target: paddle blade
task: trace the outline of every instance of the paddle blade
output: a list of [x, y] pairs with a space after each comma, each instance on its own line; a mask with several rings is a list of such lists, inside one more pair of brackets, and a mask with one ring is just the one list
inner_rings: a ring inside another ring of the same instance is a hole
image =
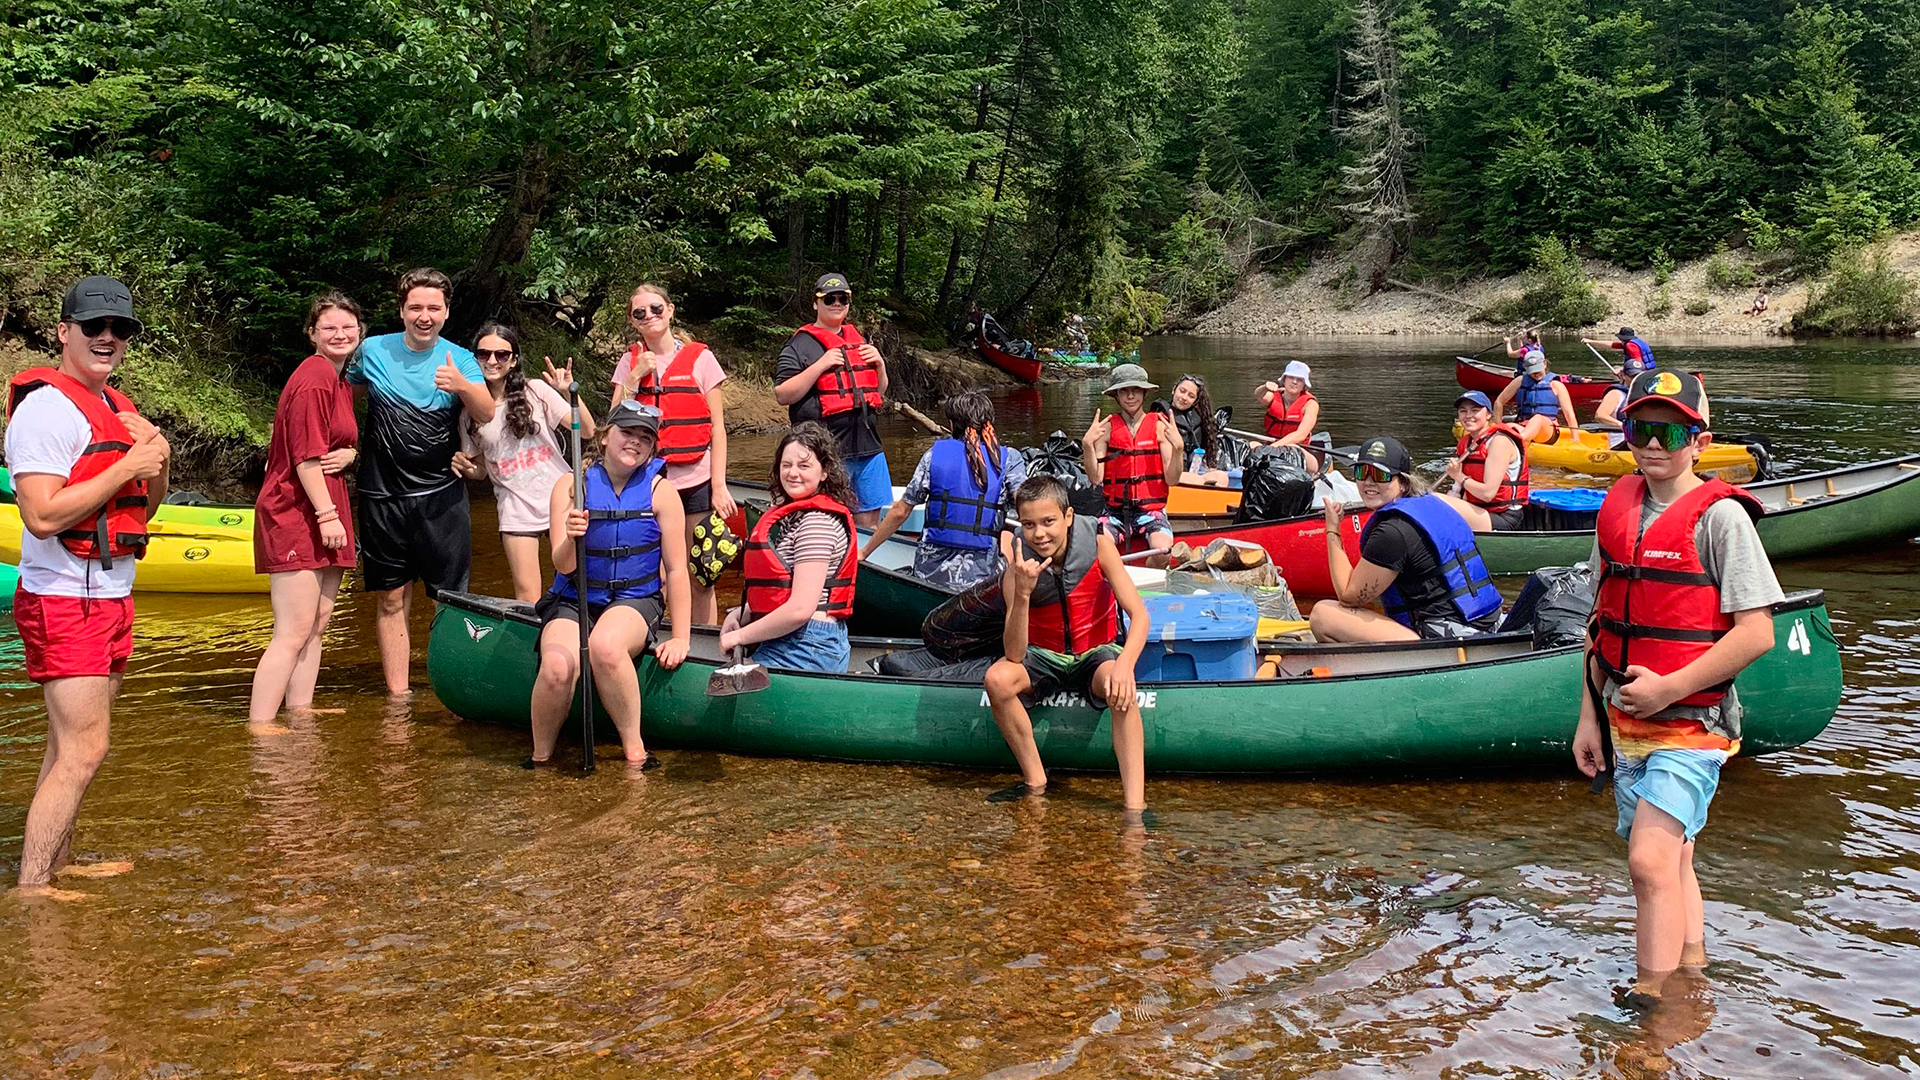
[[769, 688], [770, 680], [766, 669], [760, 664], [741, 661], [718, 669], [710, 676], [706, 691], [707, 696], [724, 697], [756, 692]]

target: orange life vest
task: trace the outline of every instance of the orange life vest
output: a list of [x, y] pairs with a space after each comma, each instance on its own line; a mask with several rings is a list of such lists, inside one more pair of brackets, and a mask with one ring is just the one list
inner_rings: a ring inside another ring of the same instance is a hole
[[1149, 411], [1144, 414], [1137, 430], [1130, 430], [1120, 414], [1111, 415], [1107, 454], [1103, 459], [1102, 489], [1108, 505], [1115, 508], [1136, 507], [1143, 512], [1164, 509], [1168, 496], [1168, 487], [1160, 456], [1158, 428], [1163, 419], [1161, 413]]
[[852, 614], [859, 550], [858, 538], [851, 510], [823, 492], [808, 498], [781, 504], [762, 515], [751, 530], [743, 563], [743, 598], [750, 613], [758, 618], [786, 604], [793, 587], [792, 568], [780, 561], [771, 538], [773, 526], [786, 517], [804, 511], [822, 511], [838, 516], [848, 532], [848, 553], [837, 570], [827, 578], [828, 602], [825, 613], [836, 619], [845, 620]]
[[[81, 483], [102, 473], [125, 456], [133, 444], [132, 436], [117, 413], [138, 411], [127, 396], [108, 386], [99, 395], [74, 378], [50, 366], [25, 369], [10, 380], [6, 411], [9, 419], [21, 400], [39, 387], [51, 387], [63, 393], [80, 411], [90, 426], [90, 442], [68, 475], [68, 486]], [[135, 478], [115, 491], [87, 528], [83, 522], [56, 535], [64, 547], [78, 558], [97, 560], [111, 570], [115, 557], [143, 557], [148, 543], [147, 516], [148, 483]]]
[[797, 332], [811, 335], [828, 351], [841, 348], [847, 348], [847, 358], [844, 366], [831, 369], [820, 376], [814, 388], [823, 418], [858, 409], [863, 400], [868, 410], [878, 410], [883, 406], [877, 366], [861, 359], [857, 347], [866, 342], [854, 325], [844, 323], [838, 335], [813, 323], [799, 328]]
[[1310, 391], [1303, 391], [1290, 406], [1284, 403], [1282, 393], [1276, 392], [1270, 400], [1264, 419], [1264, 431], [1271, 438], [1280, 438], [1293, 433], [1302, 425], [1307, 403], [1315, 400]]
[[[695, 375], [695, 362], [707, 346], [690, 340], [679, 347], [657, 380], [651, 365], [641, 376], [634, 398], [659, 408], [662, 414], [656, 454], [670, 464], [690, 464], [698, 461], [710, 449], [712, 438], [711, 409]], [[630, 346], [627, 358], [630, 365], [641, 364], [641, 344]]]
[[1516, 477], [1513, 481], [1502, 480], [1491, 499], [1484, 500], [1462, 487], [1458, 494], [1468, 502], [1497, 514], [1526, 505], [1529, 499], [1530, 481], [1526, 442], [1519, 429], [1511, 424], [1490, 424], [1488, 432], [1470, 446], [1467, 436], [1461, 435], [1454, 454], [1460, 458], [1464, 475], [1475, 481], [1484, 481], [1489, 449], [1495, 435], [1505, 436], [1514, 443], [1519, 465]]
[[[1721, 480], [1708, 480], [1673, 503], [1641, 534], [1639, 529], [1647, 485], [1643, 475], [1624, 476], [1608, 492], [1598, 516], [1596, 531], [1601, 560], [1594, 613], [1594, 647], [1602, 667], [1616, 678], [1634, 663], [1663, 675], [1678, 671], [1705, 653], [1733, 627], [1732, 615], [1720, 611], [1721, 591], [1702, 563], [1695, 543], [1697, 522], [1716, 501], [1733, 497], [1756, 520], [1763, 506], [1750, 494]], [[1711, 686], [1677, 701], [1680, 706], [1712, 706], [1724, 697], [1730, 682]]]

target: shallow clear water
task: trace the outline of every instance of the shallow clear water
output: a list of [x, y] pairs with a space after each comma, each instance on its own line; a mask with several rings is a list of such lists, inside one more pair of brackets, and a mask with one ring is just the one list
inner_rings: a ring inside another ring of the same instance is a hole
[[[265, 598], [141, 596], [138, 651], [114, 723], [115, 748], [83, 808], [76, 850], [137, 863], [131, 875], [80, 884], [88, 903], [0, 901], [0, 1076], [594, 1075], [736, 1077], [1345, 1076], [1898, 1076], [1915, 1069], [1920, 1031], [1912, 973], [1920, 958], [1920, 722], [1920, 546], [1780, 566], [1784, 585], [1824, 587], [1846, 655], [1847, 694], [1829, 731], [1798, 751], [1730, 764], [1699, 854], [1714, 966], [1698, 998], [1642, 1021], [1610, 1000], [1632, 969], [1632, 904], [1610, 802], [1567, 773], [1337, 781], [1152, 779], [1153, 827], [1123, 829], [1113, 779], [1077, 776], [1043, 805], [1006, 808], [982, 800], [1010, 776], [675, 753], [659, 772], [522, 773], [523, 735], [459, 722], [422, 689], [409, 707], [384, 703], [366, 598], [346, 595], [331, 634], [318, 718], [277, 739], [250, 739], [243, 724], [246, 689], [269, 626]], [[1722, 431], [1764, 431], [1796, 469], [1905, 451], [1920, 398], [1920, 350], [1877, 346], [1662, 349], [1663, 359], [1708, 369]], [[1191, 369], [1251, 413], [1251, 385], [1295, 355], [1312, 361], [1327, 423], [1344, 443], [1386, 430], [1437, 456], [1447, 440], [1454, 342], [1180, 338], [1148, 343], [1147, 365], [1163, 381]], [[10, 621], [0, 624], [0, 874], [10, 878], [45, 731], [37, 693], [23, 683]], [[1098, 387], [1079, 382], [999, 395], [1001, 430], [1011, 442], [1058, 427], [1084, 431]], [[506, 588], [493, 539], [481, 536], [476, 589]], [[893, 471], [902, 482], [919, 447], [900, 429]], [[764, 469], [770, 439], [741, 446], [742, 472]]]

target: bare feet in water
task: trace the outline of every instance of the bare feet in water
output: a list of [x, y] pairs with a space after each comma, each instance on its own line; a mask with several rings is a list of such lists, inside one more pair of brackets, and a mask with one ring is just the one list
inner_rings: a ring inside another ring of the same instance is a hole
[[75, 902], [92, 900], [94, 896], [81, 892], [57, 888], [51, 885], [41, 885], [39, 886], [19, 886], [12, 890], [14, 895], [24, 899], [47, 899], [59, 902]]

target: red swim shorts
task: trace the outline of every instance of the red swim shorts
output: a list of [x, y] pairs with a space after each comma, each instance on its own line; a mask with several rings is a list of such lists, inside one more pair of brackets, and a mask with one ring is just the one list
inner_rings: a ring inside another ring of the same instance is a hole
[[132, 598], [80, 598], [36, 595], [21, 589], [16, 592], [14, 618], [24, 648], [28, 678], [37, 683], [68, 677], [103, 676], [123, 672], [133, 647], [134, 602]]

